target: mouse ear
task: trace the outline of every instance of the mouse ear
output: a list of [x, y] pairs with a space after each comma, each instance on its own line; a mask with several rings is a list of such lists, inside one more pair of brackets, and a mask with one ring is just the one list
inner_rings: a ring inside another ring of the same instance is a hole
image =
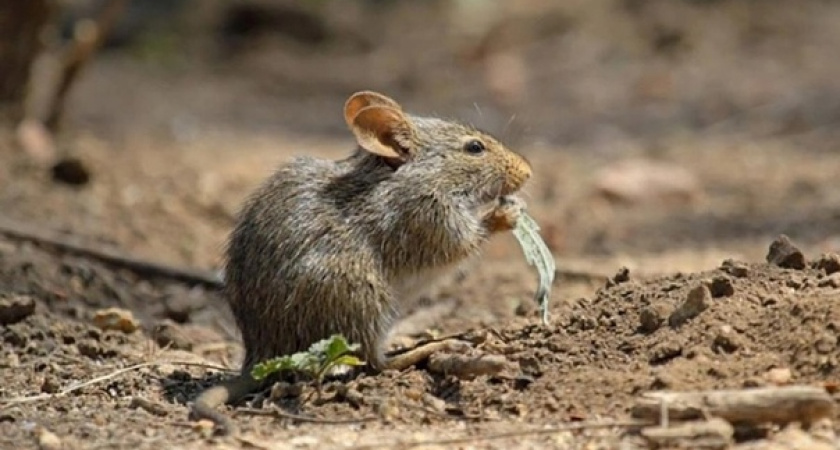
[[404, 160], [410, 155], [414, 133], [414, 128], [410, 121], [400, 110], [385, 106], [367, 106], [356, 113], [351, 125], [351, 129], [356, 137], [358, 144], [367, 151], [388, 158]]
[[362, 109], [371, 106], [386, 106], [401, 111], [401, 106], [394, 100], [382, 94], [371, 91], [361, 91], [354, 94], [345, 102], [344, 113], [346, 123], [351, 127], [356, 116]]

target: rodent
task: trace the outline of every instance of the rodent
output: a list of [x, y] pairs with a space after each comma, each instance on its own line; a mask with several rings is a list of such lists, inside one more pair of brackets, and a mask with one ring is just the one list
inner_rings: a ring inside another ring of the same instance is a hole
[[513, 229], [525, 203], [516, 195], [531, 176], [531, 163], [487, 133], [455, 121], [407, 114], [395, 100], [376, 92], [364, 91], [353, 94], [345, 103], [344, 117], [358, 144], [356, 150], [344, 159], [333, 161], [300, 156], [279, 168], [245, 201], [226, 245], [223, 291], [241, 333], [246, 353], [240, 375], [202, 392], [193, 404], [192, 417], [213, 420], [220, 435], [232, 433], [234, 424], [216, 408], [222, 404], [235, 402], [264, 386], [249, 375], [253, 366], [266, 359], [307, 349], [313, 343], [337, 333], [360, 345], [360, 354], [374, 372], [388, 368], [402, 369], [418, 361], [418, 355], [386, 358], [385, 350], [391, 329], [400, 317], [401, 304], [471, 257], [477, 256], [483, 243], [493, 234]]

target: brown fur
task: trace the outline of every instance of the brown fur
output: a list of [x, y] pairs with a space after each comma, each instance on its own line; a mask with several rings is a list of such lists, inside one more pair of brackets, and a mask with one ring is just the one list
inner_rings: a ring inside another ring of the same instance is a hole
[[[304, 350], [311, 344], [339, 332], [352, 342], [361, 344], [361, 354], [374, 370], [406, 367], [418, 358], [385, 358], [384, 349], [391, 329], [400, 316], [401, 301], [415, 296], [461, 262], [478, 253], [482, 244], [494, 233], [512, 229], [524, 204], [514, 195], [531, 176], [530, 163], [487, 134], [457, 122], [406, 114], [394, 100], [374, 92], [359, 92], [345, 103], [345, 118], [359, 145], [356, 152], [339, 162], [300, 157], [283, 166], [246, 201], [230, 238], [226, 253], [225, 294], [241, 332], [246, 352], [240, 376], [203, 392], [194, 403], [193, 416], [211, 419], [220, 425], [223, 433], [232, 431], [232, 424], [214, 407], [238, 400], [261, 386], [248, 375], [255, 364], [269, 358]], [[466, 143], [478, 139], [486, 149], [479, 154], [467, 151]]]

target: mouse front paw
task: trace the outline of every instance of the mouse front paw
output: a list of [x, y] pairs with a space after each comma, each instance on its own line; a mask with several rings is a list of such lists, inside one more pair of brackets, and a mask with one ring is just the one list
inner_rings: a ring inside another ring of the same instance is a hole
[[484, 220], [485, 226], [492, 233], [497, 233], [512, 230], [515, 226], [525, 207], [524, 201], [516, 197], [500, 197], [497, 206], [492, 210]]

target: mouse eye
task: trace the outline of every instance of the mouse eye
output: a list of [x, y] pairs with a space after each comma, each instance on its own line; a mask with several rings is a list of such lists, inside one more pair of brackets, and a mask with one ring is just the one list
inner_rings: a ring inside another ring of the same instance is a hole
[[481, 154], [486, 150], [485, 146], [481, 141], [477, 140], [471, 140], [466, 142], [464, 146], [464, 150], [468, 153], [476, 155]]

